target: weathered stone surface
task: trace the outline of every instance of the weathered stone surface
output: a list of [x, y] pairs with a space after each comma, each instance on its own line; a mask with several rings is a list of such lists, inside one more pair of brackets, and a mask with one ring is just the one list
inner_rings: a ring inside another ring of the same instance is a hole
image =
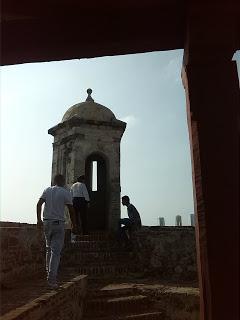
[[46, 319], [53, 320], [69, 320], [69, 319], [73, 320], [82, 319], [84, 298], [86, 294], [87, 284], [87, 276], [80, 275], [61, 285], [59, 289], [50, 291], [46, 289], [46, 292], [37, 298], [22, 306], [12, 310], [5, 314], [0, 318], [3, 320], [42, 320]]
[[[94, 157], [100, 157], [104, 163], [106, 172], [104, 175], [106, 181], [103, 187], [105, 194], [100, 196], [106, 200], [101, 212], [101, 203], [96, 204], [96, 198], [94, 194], [92, 204], [89, 210], [93, 212], [94, 206], [98, 206], [100, 213], [98, 216], [103, 217], [105, 227], [99, 227], [99, 230], [116, 230], [120, 214], [120, 144], [121, 138], [126, 127], [126, 123], [116, 119], [111, 110], [101, 105], [94, 102], [91, 99], [73, 106], [68, 109], [65, 114], [61, 123], [48, 130], [49, 134], [54, 135], [52, 169], [52, 178], [58, 173], [64, 174], [68, 188], [75, 182], [77, 177], [84, 174], [86, 175], [86, 183], [90, 189], [91, 183], [88, 181], [90, 176], [85, 166], [90, 158], [94, 161]], [[93, 216], [96, 218], [94, 212]]]
[[[166, 283], [174, 281], [196, 281], [191, 275], [196, 274], [196, 265], [190, 261], [195, 257], [194, 234], [194, 228], [166, 227], [143, 227], [143, 229], [135, 235], [135, 243], [134, 252], [123, 251], [117, 246], [112, 234], [102, 233], [85, 236], [78, 236], [75, 243], [71, 243], [66, 239], [60, 267], [60, 273], [67, 274], [89, 274], [90, 281], [94, 281], [94, 286], [99, 281], [107, 283], [113, 279], [117, 282], [124, 278], [124, 284], [119, 286], [115, 284], [109, 286], [101, 293], [91, 297], [94, 301], [86, 305], [87, 314], [94, 319], [102, 312], [110, 317], [112, 313], [121, 313], [123, 317], [135, 319], [157, 319], [161, 315], [167, 314], [170, 319], [186, 319], [193, 320], [198, 319], [198, 292], [193, 294], [188, 290], [181, 292], [181, 288], [167, 288], [160, 284], [163, 279], [167, 279]], [[37, 231], [36, 226], [26, 226], [22, 228], [2, 228], [1, 241], [4, 248], [4, 259], [6, 269], [2, 268], [2, 274], [9, 272], [9, 282], [5, 281], [8, 286], [12, 278], [19, 283], [27, 276], [31, 278], [43, 267], [44, 255], [44, 244], [43, 237]], [[49, 293], [36, 299], [29, 303], [5, 315], [4, 320], [10, 319], [39, 320], [46, 318], [55, 319], [81, 319], [83, 298], [81, 288], [77, 286], [73, 286], [67, 282], [57, 294]], [[153, 284], [144, 278], [143, 269], [147, 276], [152, 276]], [[132, 284], [133, 279], [141, 282]], [[43, 273], [39, 279], [44, 279]], [[119, 288], [114, 293], [113, 289]], [[40, 263], [34, 263], [39, 259]], [[25, 242], [29, 244], [26, 248]], [[151, 306], [147, 304], [151, 301]], [[11, 252], [10, 248], [14, 248]]]
[[75, 116], [85, 120], [101, 121], [105, 121], [108, 122], [116, 119], [115, 116], [111, 110], [100, 104], [96, 103], [93, 101], [87, 101], [77, 104], [76, 104], [67, 110], [63, 117], [63, 122]]
[[26, 225], [22, 227], [0, 227], [0, 240], [1, 254], [0, 277], [0, 281], [2, 286], [11, 286], [18, 279], [23, 279], [28, 278], [41, 271], [44, 269], [44, 247], [43, 234], [37, 230], [36, 225], [35, 227]]
[[196, 257], [195, 238], [195, 230], [191, 227], [144, 227], [143, 229], [135, 234], [134, 245], [134, 250], [137, 256], [139, 264], [139, 268], [144, 270], [146, 274], [152, 275], [160, 278], [186, 280], [192, 281], [197, 279]]
[[152, 301], [155, 301], [154, 307], [158, 310], [162, 310], [164, 315], [163, 319], [174, 320], [200, 320], [199, 309], [199, 289], [192, 287], [177, 287], [166, 285], [157, 284], [157, 283], [155, 284], [150, 284], [136, 285], [135, 288], [139, 290], [143, 294], [151, 298]]

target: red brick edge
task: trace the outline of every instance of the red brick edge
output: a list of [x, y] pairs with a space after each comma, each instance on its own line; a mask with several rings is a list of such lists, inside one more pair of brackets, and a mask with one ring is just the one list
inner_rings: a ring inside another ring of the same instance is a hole
[[30, 302], [9, 312], [4, 315], [0, 317], [1, 320], [41, 320], [48, 319], [48, 320], [65, 319], [63, 320], [69, 319], [73, 320], [82, 318], [83, 310], [83, 303], [87, 288], [87, 275], [80, 275], [67, 282], [60, 286], [56, 291], [52, 290], [42, 295]]

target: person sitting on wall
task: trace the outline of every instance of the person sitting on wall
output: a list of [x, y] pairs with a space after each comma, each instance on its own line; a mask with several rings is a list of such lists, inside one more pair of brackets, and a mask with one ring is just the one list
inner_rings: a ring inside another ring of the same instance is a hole
[[85, 184], [85, 177], [86, 176], [82, 175], [78, 178], [77, 177], [77, 182], [72, 185], [71, 190], [72, 195], [73, 199], [73, 206], [75, 210], [77, 224], [80, 233], [80, 229], [85, 236], [87, 233], [87, 207], [89, 206], [89, 202], [90, 200], [87, 188]]
[[126, 206], [127, 207], [128, 217], [130, 218], [124, 218], [119, 220], [119, 224], [118, 235], [119, 240], [123, 240], [124, 241], [126, 246], [130, 245], [130, 241], [131, 237], [133, 231], [140, 229], [142, 225], [140, 215], [134, 205], [130, 203], [130, 201], [129, 197], [125, 195], [125, 196], [122, 197], [122, 205]]
[[[64, 212], [65, 204], [68, 208], [73, 227], [73, 233], [76, 229], [75, 214], [74, 209], [72, 203], [72, 198], [71, 194], [68, 190], [64, 188], [65, 183], [65, 179], [63, 175], [57, 174], [54, 178], [54, 185], [45, 189], [39, 200], [37, 204], [37, 224], [38, 228], [43, 227], [46, 243], [46, 264], [47, 278], [49, 286], [53, 289], [57, 288], [57, 276], [60, 259], [60, 255], [64, 244], [65, 228], [65, 223]], [[43, 222], [41, 218], [42, 207], [43, 203], [45, 203], [43, 214]]]

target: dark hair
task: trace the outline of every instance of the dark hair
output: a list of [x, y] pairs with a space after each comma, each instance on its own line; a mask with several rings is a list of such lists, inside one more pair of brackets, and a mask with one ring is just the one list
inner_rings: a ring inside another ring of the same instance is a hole
[[54, 184], [61, 186], [63, 186], [65, 183], [65, 177], [61, 174], [56, 174], [54, 177]]
[[82, 175], [78, 177], [77, 180], [79, 182], [81, 182], [85, 180], [85, 175]]
[[125, 201], [130, 202], [130, 200], [128, 196], [126, 195], [122, 197], [122, 200], [127, 200]]

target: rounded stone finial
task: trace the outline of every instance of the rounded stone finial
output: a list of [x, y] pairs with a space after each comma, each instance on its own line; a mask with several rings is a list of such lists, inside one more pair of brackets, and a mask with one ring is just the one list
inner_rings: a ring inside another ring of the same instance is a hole
[[92, 91], [91, 87], [90, 89], [89, 87], [87, 90], [88, 97], [87, 95], [86, 101], [90, 101], [94, 102], [93, 98], [91, 97]]
[[93, 89], [89, 88], [88, 87], [87, 92], [90, 96], [92, 94], [92, 90]]

